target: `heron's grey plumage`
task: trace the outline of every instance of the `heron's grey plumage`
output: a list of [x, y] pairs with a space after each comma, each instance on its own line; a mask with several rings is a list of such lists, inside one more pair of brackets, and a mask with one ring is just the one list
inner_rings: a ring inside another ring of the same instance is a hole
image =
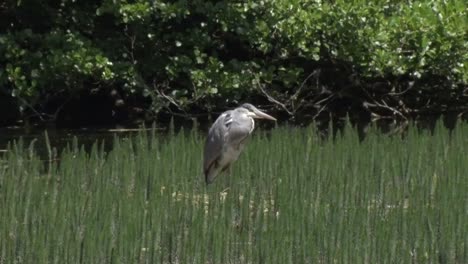
[[233, 162], [237, 160], [245, 145], [247, 139], [254, 129], [255, 124], [253, 118], [264, 118], [272, 120], [276, 120], [274, 118], [260, 111], [250, 104], [245, 104], [235, 109], [227, 111], [220, 115], [210, 129], [205, 145], [204, 152], [204, 164], [203, 164], [206, 183], [210, 183], [222, 172], [228, 169]]

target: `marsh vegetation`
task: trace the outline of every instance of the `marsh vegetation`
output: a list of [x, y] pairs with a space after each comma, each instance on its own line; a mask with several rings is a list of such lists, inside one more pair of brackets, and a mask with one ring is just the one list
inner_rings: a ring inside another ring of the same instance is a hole
[[403, 138], [384, 136], [372, 130], [362, 143], [350, 127], [334, 138], [322, 139], [313, 128], [280, 127], [268, 132], [257, 131], [234, 167], [231, 175], [223, 175], [210, 187], [204, 186], [201, 167], [203, 135], [194, 131], [182, 132], [163, 138], [156, 133], [143, 133], [130, 137], [115, 137], [112, 151], [105, 151], [99, 141], [87, 152], [76, 140], [54, 157], [54, 146], [49, 146], [50, 159], [43, 161], [36, 153], [34, 145], [25, 145], [20, 141], [11, 143], [7, 152], [0, 154], [0, 263], [464, 263], [468, 260], [467, 173], [468, 125], [462, 124], [450, 132], [439, 125], [433, 135], [412, 127]]

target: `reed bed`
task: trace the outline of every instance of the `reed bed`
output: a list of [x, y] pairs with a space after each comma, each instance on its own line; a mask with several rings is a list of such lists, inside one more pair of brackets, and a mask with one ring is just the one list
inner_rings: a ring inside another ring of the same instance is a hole
[[321, 139], [312, 127], [304, 129], [280, 127], [268, 132], [257, 130], [230, 174], [220, 176], [213, 185], [205, 186], [201, 171], [202, 152], [204, 136], [194, 132], [180, 132], [168, 137], [155, 133], [142, 133], [133, 137], [115, 138], [112, 151], [104, 151], [102, 143], [97, 143], [87, 152], [76, 140], [54, 157], [54, 147], [49, 145], [50, 161], [40, 161], [33, 146], [24, 146], [21, 142], [13, 143], [0, 159], [0, 263], [468, 263], [468, 125], [461, 124], [451, 133], [439, 125], [433, 135], [412, 127], [403, 138], [386, 136], [372, 130], [362, 143], [350, 127], [333, 139]]

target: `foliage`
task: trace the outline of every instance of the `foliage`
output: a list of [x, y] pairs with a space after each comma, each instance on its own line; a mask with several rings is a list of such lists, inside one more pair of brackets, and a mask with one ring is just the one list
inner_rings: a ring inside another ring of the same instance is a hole
[[[441, 92], [454, 108], [462, 105], [467, 96], [462, 93], [468, 82], [467, 9], [464, 0], [435, 1], [323, 1], [319, 0], [205, 1], [167, 0], [161, 1], [131, 0], [72, 1], [62, 0], [52, 3], [45, 1], [11, 1], [0, 4], [0, 86], [4, 92], [18, 99], [19, 106], [27, 112], [36, 109], [46, 111], [53, 99], [59, 97], [64, 105], [68, 99], [96, 91], [117, 91], [125, 101], [133, 97], [140, 98], [140, 106], [154, 113], [173, 110], [182, 112], [195, 108], [206, 110], [248, 99], [265, 97], [293, 116], [301, 112], [320, 109], [333, 112], [328, 106], [334, 99], [337, 103], [344, 97], [363, 106], [371, 113], [385, 116], [387, 109], [382, 104], [393, 110], [393, 119], [398, 111], [403, 117], [420, 111], [429, 100], [436, 106], [447, 105], [447, 101], [439, 101]], [[385, 79], [384, 92], [374, 86]]]
[[201, 171], [202, 140], [197, 132], [182, 133], [164, 138], [156, 134], [143, 134], [130, 138], [115, 138], [113, 151], [105, 152], [97, 142], [88, 153], [75, 141], [57, 156], [53, 145], [46, 144], [50, 157], [44, 162], [35, 152], [38, 145], [23, 146], [21, 142], [14, 144], [0, 158], [0, 263], [104, 263], [328, 263], [341, 262], [364, 263], [467, 263], [467, 179], [466, 175], [467, 124], [462, 124], [450, 132], [439, 125], [433, 135], [421, 134], [413, 126], [404, 139], [379, 135], [373, 130], [361, 144], [354, 132], [348, 128], [334, 140], [321, 140], [313, 129], [278, 128], [266, 134], [258, 130], [234, 167], [231, 176], [221, 175], [210, 187], [205, 187]]

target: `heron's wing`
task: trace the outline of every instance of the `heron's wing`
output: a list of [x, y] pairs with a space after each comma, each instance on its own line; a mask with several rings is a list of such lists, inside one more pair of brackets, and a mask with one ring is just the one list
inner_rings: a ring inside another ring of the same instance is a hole
[[227, 111], [217, 118], [217, 119], [210, 129], [208, 136], [205, 143], [204, 152], [204, 161], [203, 165], [205, 174], [210, 167], [222, 153], [223, 146], [225, 142], [225, 135], [228, 129], [226, 125], [226, 118], [230, 119], [230, 112], [232, 111]]
[[233, 118], [232, 122], [230, 123], [228, 128], [228, 132], [225, 139], [227, 143], [233, 146], [236, 146], [246, 139], [252, 131], [254, 126], [253, 119], [249, 118]]
[[253, 119], [241, 117], [232, 110], [224, 113], [217, 119], [210, 129], [205, 145], [204, 152], [204, 172], [206, 173], [212, 164], [222, 155], [223, 149], [226, 145], [233, 146], [237, 146], [252, 132], [254, 124]]

